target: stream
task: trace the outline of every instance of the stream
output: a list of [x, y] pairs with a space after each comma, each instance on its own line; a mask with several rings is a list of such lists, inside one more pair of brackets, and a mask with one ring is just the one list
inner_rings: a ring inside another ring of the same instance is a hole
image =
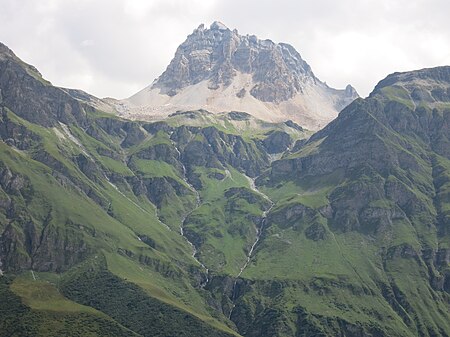
[[199, 193], [189, 181], [188, 181], [186, 173], [186, 168], [181, 159], [181, 154], [179, 150], [174, 142], [172, 142], [172, 146], [173, 145], [177, 153], [179, 158], [179, 162], [180, 162], [182, 166], [183, 176], [183, 180], [195, 194], [196, 198], [196, 203], [195, 207], [188, 212], [182, 219], [180, 223], [180, 234], [192, 248], [192, 256], [199, 265], [205, 270], [206, 274], [206, 279], [200, 283], [200, 287], [203, 288], [208, 284], [209, 280], [209, 270], [197, 257], [197, 250], [195, 246], [184, 233], [184, 228], [186, 220], [191, 214], [201, 206], [201, 198]]
[[236, 288], [237, 282], [239, 278], [244, 271], [248, 266], [253, 256], [253, 253], [256, 247], [260, 240], [266, 225], [267, 220], [267, 216], [272, 209], [274, 205], [273, 201], [265, 194], [259, 190], [257, 188], [255, 184], [255, 178], [251, 178], [246, 176], [249, 181], [250, 187], [251, 190], [257, 193], [270, 202], [270, 206], [267, 210], [263, 212], [259, 228], [255, 226], [256, 232], [256, 238], [249, 251], [246, 261], [235, 278], [232, 289], [232, 295], [231, 299], [233, 303], [232, 307], [229, 314], [229, 319], [231, 319], [231, 316], [235, 307], [236, 293]]

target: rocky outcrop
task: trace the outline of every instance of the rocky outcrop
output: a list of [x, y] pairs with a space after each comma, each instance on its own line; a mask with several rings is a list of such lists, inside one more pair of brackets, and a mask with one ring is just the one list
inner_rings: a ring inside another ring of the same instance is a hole
[[92, 253], [91, 249], [76, 230], [64, 228], [58, 228], [50, 224], [51, 218], [49, 218], [40, 226], [38, 226], [30, 220], [23, 222], [17, 222], [7, 225], [0, 237], [0, 269], [11, 272], [17, 272], [30, 269], [37, 271], [52, 272], [62, 272], [87, 258]]
[[315, 223], [311, 225], [305, 230], [305, 236], [309, 239], [315, 241], [317, 241], [324, 240], [327, 234], [326, 229], [323, 224], [317, 223]]
[[146, 133], [141, 128], [139, 124], [135, 123], [128, 123], [124, 125], [122, 129], [124, 130], [126, 134], [125, 138], [121, 144], [123, 147], [128, 148], [134, 145], [136, 145], [140, 143], [145, 139]]
[[29, 149], [32, 145], [39, 141], [40, 137], [24, 126], [16, 123], [9, 118], [7, 112], [5, 108], [0, 107], [0, 138], [7, 144], [16, 148], [23, 150]]
[[150, 146], [146, 147], [136, 153], [135, 157], [146, 160], [156, 160], [163, 161], [173, 166], [180, 172], [182, 172], [182, 165], [180, 162], [180, 154], [172, 144], [159, 143], [161, 144], [157, 144]]
[[255, 141], [246, 141], [241, 136], [225, 133], [214, 127], [198, 128], [189, 128], [181, 127], [172, 134], [172, 139], [178, 143], [181, 150], [181, 159], [185, 164], [188, 171], [195, 166], [203, 166], [211, 168], [219, 168], [223, 169], [230, 165], [244, 172], [249, 176], [254, 177], [267, 167], [269, 162], [267, 154], [262, 145]]
[[268, 153], [272, 154], [279, 153], [286, 151], [292, 143], [292, 139], [290, 135], [288, 133], [281, 131], [273, 131], [263, 140], [263, 144], [266, 149]]

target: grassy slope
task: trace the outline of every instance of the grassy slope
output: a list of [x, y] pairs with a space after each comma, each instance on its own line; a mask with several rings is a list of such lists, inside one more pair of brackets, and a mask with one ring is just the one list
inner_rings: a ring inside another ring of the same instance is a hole
[[[90, 137], [76, 130], [71, 134], [78, 139], [74, 142], [62, 128], [57, 131], [30, 124], [9, 112], [9, 116], [17, 123], [25, 126], [43, 138], [42, 142], [34, 147], [29, 153], [14, 150], [0, 142], [0, 159], [13, 172], [29, 178], [33, 191], [33, 198], [27, 203], [18, 200], [37, 224], [41, 223], [50, 209], [52, 210], [52, 220], [49, 225], [67, 232], [67, 223], [75, 224], [72, 230], [78, 232], [89, 247], [95, 247], [93, 252], [101, 253], [107, 255], [108, 267], [112, 272], [143, 287], [149, 296], [154, 297], [178, 307], [222, 329], [228, 329], [222, 324], [215, 320], [205, 308], [204, 300], [191, 284], [188, 276], [184, 270], [199, 267], [191, 255], [192, 249], [178, 233], [169, 229], [157, 219], [154, 206], [145, 199], [139, 199], [125, 189], [119, 191], [104, 178], [100, 176], [96, 183], [89, 179], [67, 158], [83, 153], [93, 159], [100, 165], [104, 164], [101, 157], [95, 150], [100, 144]], [[81, 181], [110, 203], [115, 217], [110, 217], [107, 211], [87, 198], [85, 194], [70, 186], [63, 187], [53, 176], [51, 169], [39, 162], [29, 159], [34, 151], [45, 151], [62, 163], [70, 176]], [[127, 174], [132, 174], [116, 159], [111, 166], [111, 161], [105, 166]], [[146, 235], [157, 243], [156, 250], [139, 240], [138, 236]], [[139, 260], [148, 261], [144, 265]], [[150, 275], [151, 282], [147, 281]]]
[[0, 306], [0, 336], [95, 336], [137, 336], [137, 335], [114, 321], [106, 315], [92, 308], [80, 305], [65, 298], [61, 294], [54, 286], [46, 281], [35, 281], [25, 275], [12, 281], [6, 277], [0, 278], [0, 295], [2, 299]]
[[[361, 176], [349, 177], [343, 172], [337, 171], [325, 176], [306, 176], [260, 186], [277, 203], [270, 214], [286, 211], [298, 205], [308, 208], [314, 216], [303, 216], [292, 223], [278, 222], [274, 216], [254, 259], [242, 276], [254, 280], [278, 280], [285, 283], [286, 287], [271, 305], [279, 306], [283, 312], [289, 312], [297, 305], [301, 305], [307, 312], [330, 317], [340, 317], [354, 324], [379, 327], [391, 335], [410, 335], [434, 333], [446, 335], [450, 330], [448, 322], [448, 295], [431, 288], [428, 269], [423, 260], [398, 256], [386, 259], [381, 252], [406, 245], [419, 250], [423, 247], [448, 247], [448, 235], [437, 239], [436, 228], [430, 225], [431, 218], [436, 215], [433, 203], [437, 201], [439, 210], [446, 216], [449, 208], [448, 183], [443, 183], [438, 192], [438, 198], [434, 200], [428, 191], [433, 190], [432, 164], [424, 158], [429, 158], [429, 148], [418, 137], [401, 135], [391, 129], [379, 139], [389, 148], [413, 157], [418, 166], [413, 170], [398, 169], [394, 176], [387, 177], [386, 181], [401, 181], [422, 205], [424, 211], [415, 213], [407, 219], [395, 220], [387, 233], [368, 235], [354, 231], [341, 233], [330, 230], [328, 221], [318, 212], [330, 203], [330, 195], [337, 190], [350, 190], [352, 185], [368, 186], [377, 184], [373, 178]], [[403, 305], [409, 312], [416, 312], [402, 317], [385, 299], [379, 284], [386, 284], [397, 289]], [[296, 153], [285, 157], [289, 159], [306, 157], [321, 151], [323, 138], [309, 144]], [[307, 228], [316, 222], [325, 228], [324, 239], [316, 242], [304, 235]], [[448, 181], [450, 169], [447, 158], [437, 157], [436, 161], [443, 181]], [[395, 207], [391, 200], [382, 198], [371, 202], [370, 208], [381, 211]], [[268, 301], [257, 291], [253, 291], [241, 300], [249, 302]], [[405, 92], [392, 89], [388, 94], [396, 96], [401, 103]], [[407, 150], [403, 144], [409, 144]]]
[[[257, 219], [261, 217], [266, 201], [259, 195], [251, 191], [248, 178], [236, 170], [230, 167], [225, 170], [196, 167], [195, 173], [200, 175], [203, 188], [200, 192], [201, 205], [190, 214], [185, 223], [186, 230], [191, 231], [202, 238], [203, 242], [198, 254], [201, 261], [214, 272], [237, 275], [240, 269], [244, 265], [248, 252], [256, 237], [256, 228], [259, 224]], [[241, 188], [255, 197], [255, 202], [252, 203], [239, 196], [227, 200], [224, 193], [232, 188]], [[213, 173], [219, 173], [224, 177], [220, 180], [209, 176]]]

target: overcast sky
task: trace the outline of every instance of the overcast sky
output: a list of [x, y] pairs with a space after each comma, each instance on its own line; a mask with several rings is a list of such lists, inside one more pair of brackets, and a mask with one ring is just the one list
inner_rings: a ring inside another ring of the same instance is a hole
[[23, 60], [36, 66], [46, 78], [56, 85], [81, 89], [100, 97], [126, 98], [149, 84], [164, 71], [173, 56], [178, 45], [201, 23], [210, 24], [217, 19], [242, 34], [254, 34], [260, 38], [292, 44], [311, 66], [317, 77], [336, 88], [344, 88], [349, 82], [365, 97], [378, 81], [394, 71], [402, 71], [450, 64], [450, 0], [320, 0], [309, 1], [297, 0], [70, 0], [0, 0], [0, 41], [9, 46]]

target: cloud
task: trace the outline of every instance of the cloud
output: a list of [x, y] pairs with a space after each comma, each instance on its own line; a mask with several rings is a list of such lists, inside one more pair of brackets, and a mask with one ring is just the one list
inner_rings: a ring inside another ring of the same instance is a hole
[[325, 0], [308, 1], [280, 0], [275, 2], [267, 0], [190, 0], [40, 0], [0, 0], [0, 41], [4, 42], [26, 61], [38, 67], [45, 77], [57, 85], [79, 88], [101, 97], [109, 96], [121, 98], [129, 96], [149, 84], [164, 71], [179, 44], [201, 23], [209, 24], [215, 20], [220, 20], [231, 28], [237, 28], [241, 34], [254, 34], [260, 37], [292, 44], [310, 65], [317, 76], [332, 86], [340, 88], [351, 82], [362, 95], [367, 95], [376, 83], [391, 72], [450, 64], [450, 22], [446, 15], [450, 10], [450, 4], [445, 0], [417, 0], [413, 2], [404, 0], [364, 0], [357, 2], [346, 0], [337, 1]]

